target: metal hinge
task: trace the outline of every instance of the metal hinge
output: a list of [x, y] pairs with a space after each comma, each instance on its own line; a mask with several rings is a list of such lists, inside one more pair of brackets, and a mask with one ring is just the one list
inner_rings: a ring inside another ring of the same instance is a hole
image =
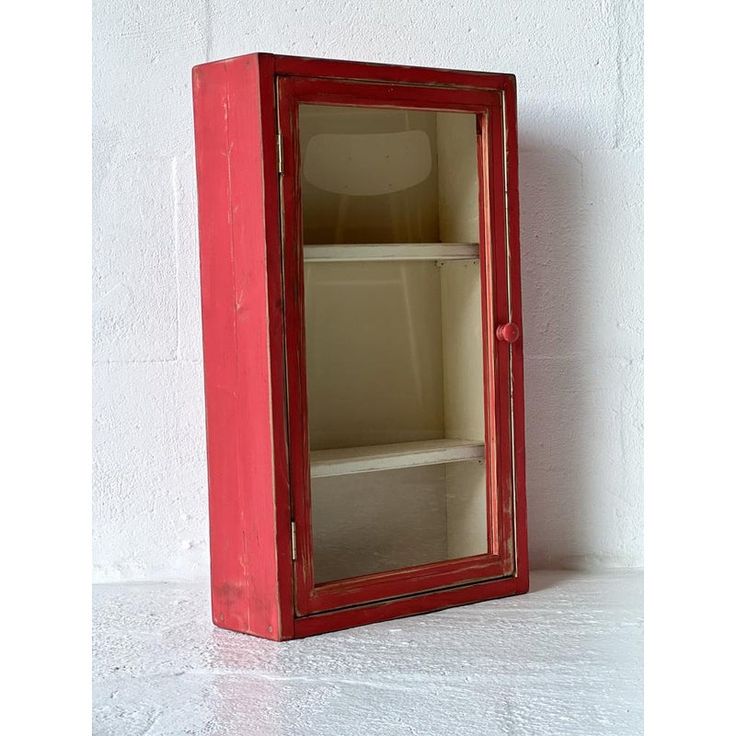
[[276, 137], [277, 147], [277, 170], [279, 174], [282, 174], [284, 170], [283, 167], [283, 153], [282, 136], [278, 133]]
[[296, 560], [297, 555], [296, 554], [296, 525], [293, 520], [291, 523], [291, 552], [292, 560]]

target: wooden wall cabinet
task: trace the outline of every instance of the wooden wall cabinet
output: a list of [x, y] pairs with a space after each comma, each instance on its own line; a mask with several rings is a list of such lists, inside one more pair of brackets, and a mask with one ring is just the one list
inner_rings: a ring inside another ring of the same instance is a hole
[[195, 66], [193, 77], [199, 217], [209, 484], [213, 621], [218, 626], [279, 641], [519, 593], [528, 589], [524, 480], [524, 424], [518, 214], [515, 81], [513, 75], [427, 69], [256, 54]]

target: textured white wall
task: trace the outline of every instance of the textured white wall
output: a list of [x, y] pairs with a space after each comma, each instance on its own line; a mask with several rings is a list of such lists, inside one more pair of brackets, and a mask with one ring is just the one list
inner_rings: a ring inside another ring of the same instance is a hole
[[253, 3], [242, 0], [96, 0], [94, 12], [94, 477], [94, 555], [96, 580], [187, 578], [207, 575], [206, 484], [190, 72], [195, 63], [257, 51], [516, 73], [518, 79], [523, 276], [526, 362], [528, 495], [532, 564], [538, 567], [639, 565], [642, 561], [642, 206], [641, 6], [639, 0], [578, 0], [574, 2], [461, 0], [430, 3], [419, 0], [294, 0]]

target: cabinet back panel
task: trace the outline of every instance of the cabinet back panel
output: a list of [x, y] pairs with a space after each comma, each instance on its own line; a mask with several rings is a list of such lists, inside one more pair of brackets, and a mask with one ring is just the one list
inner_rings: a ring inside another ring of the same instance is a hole
[[447, 552], [447, 519], [445, 481], [445, 466], [437, 465], [316, 479], [312, 480], [312, 506], [315, 576], [316, 582], [324, 582], [444, 560]]
[[312, 504], [315, 580], [320, 583], [481, 554], [487, 552], [484, 494], [484, 462], [471, 461], [312, 479]]
[[325, 263], [305, 265], [308, 406], [311, 448], [322, 449], [444, 438], [440, 269], [431, 262], [399, 262]]
[[436, 113], [418, 110], [400, 110], [310, 105], [300, 105], [300, 135], [304, 242], [308, 244], [430, 242], [439, 242], [436, 126]]

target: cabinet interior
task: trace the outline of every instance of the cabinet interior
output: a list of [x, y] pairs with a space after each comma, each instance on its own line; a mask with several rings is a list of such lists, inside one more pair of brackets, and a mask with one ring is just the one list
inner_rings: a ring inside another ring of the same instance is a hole
[[304, 254], [305, 318], [314, 573], [318, 583], [488, 552], [480, 266], [478, 258], [479, 233], [476, 116], [471, 113], [360, 107], [300, 105], [299, 116]]

